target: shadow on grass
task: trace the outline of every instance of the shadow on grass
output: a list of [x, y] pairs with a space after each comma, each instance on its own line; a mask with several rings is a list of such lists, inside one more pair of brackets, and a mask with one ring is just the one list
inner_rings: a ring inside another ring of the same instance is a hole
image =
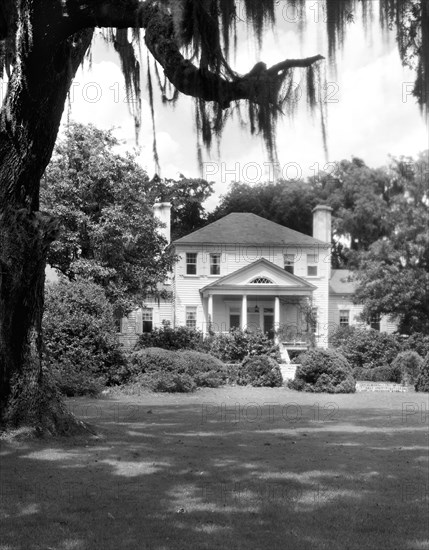
[[1, 550], [36, 549], [76, 550], [113, 549], [165, 550], [174, 549], [280, 549], [429, 549], [428, 490], [428, 443], [427, 394], [376, 396], [358, 394], [350, 396], [304, 395], [282, 390], [231, 388], [198, 392], [192, 396], [158, 396], [150, 394], [129, 398], [95, 400], [77, 399], [69, 401], [69, 407], [80, 418], [97, 426], [99, 437], [3, 443], [1, 454], [2, 537]]

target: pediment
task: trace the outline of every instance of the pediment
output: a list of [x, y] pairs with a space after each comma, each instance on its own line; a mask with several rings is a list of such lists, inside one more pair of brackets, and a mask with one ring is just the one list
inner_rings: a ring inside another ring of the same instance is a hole
[[259, 259], [253, 263], [223, 277], [204, 287], [202, 291], [215, 288], [236, 286], [241, 288], [246, 287], [251, 292], [260, 289], [278, 288], [280, 287], [284, 288], [313, 290], [315, 287], [303, 279], [288, 272], [276, 265], [264, 259]]

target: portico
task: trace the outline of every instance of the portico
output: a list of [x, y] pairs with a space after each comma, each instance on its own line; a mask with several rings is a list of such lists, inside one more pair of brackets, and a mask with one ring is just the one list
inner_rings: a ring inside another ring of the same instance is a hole
[[311, 283], [287, 272], [265, 259], [261, 259], [231, 274], [218, 279], [200, 290], [203, 301], [203, 308], [206, 314], [205, 319], [206, 331], [225, 332], [235, 328], [245, 329], [252, 331], [259, 329], [277, 339], [302, 332], [307, 327], [303, 327], [302, 308], [305, 299], [310, 299], [315, 287]]

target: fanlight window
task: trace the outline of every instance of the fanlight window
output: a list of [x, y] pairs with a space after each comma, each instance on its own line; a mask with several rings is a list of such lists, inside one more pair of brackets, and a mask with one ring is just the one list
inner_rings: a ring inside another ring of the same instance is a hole
[[249, 284], [273, 284], [273, 281], [265, 277], [258, 277], [249, 282], [251, 283]]

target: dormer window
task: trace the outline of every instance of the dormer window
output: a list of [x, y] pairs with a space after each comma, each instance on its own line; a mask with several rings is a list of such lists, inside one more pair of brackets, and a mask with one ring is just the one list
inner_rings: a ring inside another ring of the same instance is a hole
[[273, 284], [273, 281], [265, 277], [258, 277], [249, 282], [251, 283], [249, 284]]

